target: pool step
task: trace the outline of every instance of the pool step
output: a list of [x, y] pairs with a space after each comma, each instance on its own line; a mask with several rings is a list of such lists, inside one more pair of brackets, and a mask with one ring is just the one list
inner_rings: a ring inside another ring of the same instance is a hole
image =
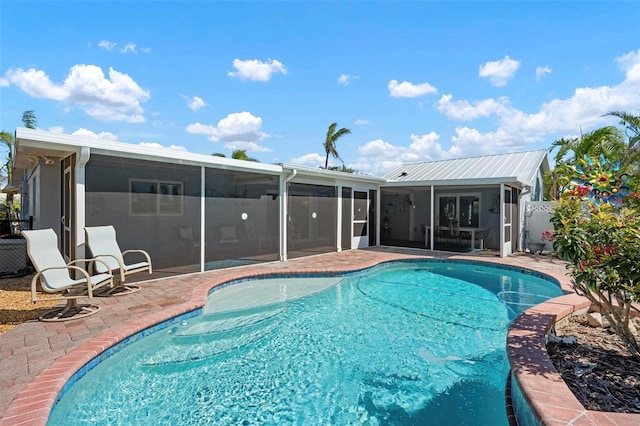
[[174, 344], [168, 345], [142, 360], [139, 364], [145, 369], [151, 369], [155, 372], [162, 373], [169, 373], [194, 367], [209, 362], [211, 358], [228, 354], [245, 346], [256, 342], [267, 336], [279, 325], [278, 317], [286, 308], [264, 310], [247, 312], [235, 312], [233, 316], [228, 313], [221, 315], [205, 315], [194, 324], [175, 328], [170, 331], [174, 334], [172, 338]]
[[498, 299], [508, 308], [513, 318], [514, 318], [525, 310], [550, 299], [550, 296], [528, 293], [517, 291], [502, 291], [497, 294]]
[[250, 327], [269, 320], [285, 311], [285, 307], [270, 307], [271, 308], [254, 309], [250, 311], [240, 311], [226, 312], [222, 314], [206, 314], [194, 319], [190, 324], [180, 327], [174, 329], [173, 340], [178, 342], [187, 339], [189, 343], [193, 343], [195, 338], [201, 337], [205, 339], [211, 338], [215, 339], [219, 335], [234, 330]]

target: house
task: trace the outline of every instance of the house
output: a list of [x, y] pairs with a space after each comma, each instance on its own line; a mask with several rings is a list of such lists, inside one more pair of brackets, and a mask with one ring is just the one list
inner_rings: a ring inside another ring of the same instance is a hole
[[154, 260], [154, 269], [173, 274], [193, 272], [255, 262], [270, 261], [390, 243], [422, 242], [438, 250], [437, 227], [450, 228], [455, 217], [460, 229], [458, 240], [467, 237], [490, 248], [499, 248], [504, 256], [522, 247], [522, 200], [539, 198], [542, 188], [541, 172], [549, 168], [545, 151], [538, 151], [404, 165], [381, 178], [282, 164], [265, 164], [22, 128], [17, 128], [15, 140], [13, 185], [21, 188], [23, 217], [33, 217], [33, 228], [53, 228], [59, 236], [61, 250], [69, 260], [86, 257], [84, 226], [114, 225], [122, 249], [136, 248], [148, 251]]

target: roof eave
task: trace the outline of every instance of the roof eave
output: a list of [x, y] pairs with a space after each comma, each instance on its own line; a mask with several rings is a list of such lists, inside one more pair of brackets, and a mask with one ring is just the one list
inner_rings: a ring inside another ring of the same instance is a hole
[[327, 170], [318, 168], [313, 168], [291, 164], [283, 164], [281, 165], [285, 173], [291, 173], [295, 170], [298, 177], [311, 177], [332, 180], [336, 182], [346, 181], [353, 182], [359, 182], [369, 184], [379, 185], [385, 183], [384, 179], [375, 177], [331, 170]]
[[226, 158], [173, 150], [165, 148], [153, 148], [129, 143], [110, 141], [42, 131], [34, 129], [18, 128], [16, 132], [16, 156], [29, 149], [39, 151], [43, 150], [54, 151], [64, 156], [79, 152], [82, 147], [88, 147], [91, 153], [146, 160], [152, 159], [156, 161], [212, 167], [277, 174], [282, 173], [282, 167], [278, 165]]
[[507, 177], [480, 178], [462, 179], [435, 180], [429, 181], [388, 181], [381, 187], [414, 187], [437, 186], [467, 186], [474, 185], [478, 186], [485, 185], [513, 184], [524, 186], [529, 184], [527, 181], [517, 176], [511, 176]]

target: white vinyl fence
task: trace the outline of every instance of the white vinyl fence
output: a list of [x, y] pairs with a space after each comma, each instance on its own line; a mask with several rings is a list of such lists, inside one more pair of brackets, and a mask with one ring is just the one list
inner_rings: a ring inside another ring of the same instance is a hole
[[545, 231], [553, 230], [551, 219], [553, 211], [554, 202], [547, 201], [537, 202], [530, 201], [526, 203], [525, 216], [525, 239], [528, 247], [532, 252], [536, 251], [531, 248], [536, 246], [529, 247], [530, 244], [540, 243], [545, 244], [543, 250], [552, 251], [553, 247], [551, 242], [545, 241], [542, 240], [542, 233]]

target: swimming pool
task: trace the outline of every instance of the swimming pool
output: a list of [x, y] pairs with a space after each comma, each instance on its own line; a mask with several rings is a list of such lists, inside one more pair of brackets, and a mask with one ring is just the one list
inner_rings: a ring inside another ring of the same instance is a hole
[[178, 319], [166, 328], [123, 347], [65, 389], [50, 416], [49, 424], [150, 424], [426, 424], [507, 424], [504, 403], [504, 385], [509, 370], [504, 347], [508, 325], [520, 311], [562, 293], [558, 286], [536, 274], [463, 262], [426, 261], [393, 263], [348, 276], [256, 280], [224, 286], [212, 292], [201, 315]]

